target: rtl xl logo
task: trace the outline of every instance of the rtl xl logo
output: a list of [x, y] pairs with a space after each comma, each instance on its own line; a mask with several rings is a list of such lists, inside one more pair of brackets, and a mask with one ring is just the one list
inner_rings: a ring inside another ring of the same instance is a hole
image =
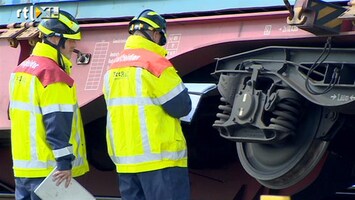
[[21, 13], [26, 20], [30, 18], [31, 21], [33, 21], [39, 18], [43, 19], [58, 18], [59, 18], [59, 7], [55, 6], [47, 7], [49, 6], [43, 6], [39, 7], [29, 6], [31, 7], [26, 7], [17, 10], [17, 18], [21, 18]]

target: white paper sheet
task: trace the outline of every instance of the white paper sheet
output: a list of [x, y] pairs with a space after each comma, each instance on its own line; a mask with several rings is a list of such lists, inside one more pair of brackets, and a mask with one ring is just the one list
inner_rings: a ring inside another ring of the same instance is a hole
[[57, 170], [55, 168], [44, 180], [36, 189], [34, 192], [43, 200], [95, 200], [94, 196], [89, 193], [84, 187], [73, 178], [68, 188], [65, 188], [65, 184], [63, 182], [58, 186], [56, 186], [56, 183], [52, 181], [53, 177], [53, 173]]

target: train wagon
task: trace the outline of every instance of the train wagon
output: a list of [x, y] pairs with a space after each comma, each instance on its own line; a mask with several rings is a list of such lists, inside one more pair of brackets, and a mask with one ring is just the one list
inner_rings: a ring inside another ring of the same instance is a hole
[[354, 23], [355, 17], [354, 2], [310, 0], [282, 1], [190, 1], [186, 0], [178, 1], [169, 0], [145, 2], [141, 1], [65, 1], [0, 1], [0, 198], [14, 198], [14, 188], [10, 141], [11, 137], [10, 122], [7, 111], [9, 104], [8, 85], [10, 74], [15, 67], [30, 55], [33, 47], [39, 40], [37, 26], [41, 17], [51, 17], [59, 9], [66, 10], [78, 18], [82, 32], [82, 41], [77, 43], [76, 55], [72, 60], [74, 64], [72, 74], [77, 85], [79, 104], [84, 121], [90, 172], [77, 180], [99, 199], [119, 199], [119, 195], [115, 167], [107, 153], [106, 140], [106, 106], [102, 93], [103, 75], [123, 48], [128, 34], [128, 24], [135, 14], [146, 8], [154, 9], [168, 20], [168, 41], [166, 45], [169, 60], [173, 63], [187, 87], [193, 104], [192, 112], [180, 119], [188, 145], [189, 167], [193, 200], [258, 200], [261, 195], [277, 195], [288, 196], [294, 200], [351, 199], [354, 180], [353, 167], [355, 159], [355, 100], [355, 32]]

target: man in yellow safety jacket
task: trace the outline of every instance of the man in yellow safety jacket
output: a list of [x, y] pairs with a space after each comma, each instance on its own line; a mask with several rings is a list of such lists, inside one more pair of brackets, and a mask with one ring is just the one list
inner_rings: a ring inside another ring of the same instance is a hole
[[190, 191], [187, 163], [187, 148], [179, 118], [188, 114], [191, 109], [191, 101], [187, 90], [172, 64], [165, 58], [167, 51], [163, 46], [166, 42], [166, 22], [164, 18], [152, 10], [145, 10], [129, 23], [129, 31], [131, 35], [127, 40], [125, 47], [105, 75], [104, 80], [103, 92], [107, 105], [107, 139], [109, 155], [115, 164], [118, 174], [120, 192], [124, 200], [185, 200], [189, 199]]
[[69, 76], [72, 64], [70, 60], [71, 55], [76, 45], [75, 41], [81, 39], [81, 34], [78, 23], [73, 16], [64, 11], [60, 11], [58, 19], [43, 19], [38, 27], [43, 39], [37, 43], [33, 50], [32, 55], [15, 68], [10, 78], [9, 88], [10, 96], [10, 107], [9, 111], [11, 122], [11, 137], [13, 164], [16, 188], [15, 193], [16, 200], [36, 200], [40, 198], [33, 191], [56, 166], [57, 170], [54, 174], [54, 179], [58, 185], [62, 183], [67, 187], [73, 177], [85, 174], [89, 169], [86, 154], [86, 147], [82, 123], [78, 105], [74, 80]]

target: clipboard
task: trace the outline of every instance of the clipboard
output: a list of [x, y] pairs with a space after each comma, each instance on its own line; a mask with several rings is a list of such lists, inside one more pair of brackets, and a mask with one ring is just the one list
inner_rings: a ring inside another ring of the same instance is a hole
[[35, 190], [34, 193], [43, 200], [74, 200], [72, 199], [79, 200], [95, 200], [95, 197], [90, 193], [78, 182], [73, 178], [72, 179], [68, 187], [66, 188], [65, 189], [65, 184], [63, 182], [58, 186], [56, 186], [56, 182], [53, 181], [53, 174], [56, 170], [56, 167], [42, 182]]
[[184, 83], [185, 87], [188, 88], [188, 93], [190, 97], [192, 105], [192, 109], [191, 110], [187, 115], [180, 118], [180, 120], [184, 122], [191, 123], [191, 122], [198, 107], [200, 100], [210, 92], [216, 89], [217, 88], [216, 84], [212, 83]]

